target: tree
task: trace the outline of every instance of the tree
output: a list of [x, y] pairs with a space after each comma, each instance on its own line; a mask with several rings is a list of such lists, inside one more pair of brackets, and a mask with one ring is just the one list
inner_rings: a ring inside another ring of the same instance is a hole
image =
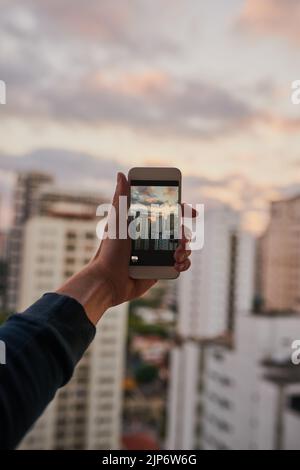
[[142, 364], [144, 365], [139, 366], [136, 371], [135, 374], [136, 381], [141, 384], [144, 384], [152, 382], [157, 379], [158, 375], [158, 370], [155, 366], [146, 364]]

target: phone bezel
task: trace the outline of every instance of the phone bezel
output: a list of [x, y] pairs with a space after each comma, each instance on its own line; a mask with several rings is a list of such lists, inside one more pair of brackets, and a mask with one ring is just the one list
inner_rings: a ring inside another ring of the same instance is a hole
[[[151, 180], [178, 181], [179, 195], [179, 203], [181, 203], [181, 190], [182, 176], [180, 171], [178, 168], [170, 167], [135, 167], [130, 170], [128, 174], [128, 181], [131, 186], [131, 180]], [[131, 278], [136, 279], [176, 279], [180, 274], [175, 270], [173, 266], [133, 266], [129, 265], [129, 274]]]

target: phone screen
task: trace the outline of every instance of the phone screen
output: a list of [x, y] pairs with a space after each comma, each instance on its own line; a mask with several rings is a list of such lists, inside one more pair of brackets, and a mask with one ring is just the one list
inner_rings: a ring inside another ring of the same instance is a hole
[[178, 204], [180, 195], [179, 190], [179, 181], [153, 180], [131, 180], [131, 201], [129, 215], [129, 221], [134, 223], [135, 235], [132, 241], [130, 264], [136, 266], [174, 266], [174, 252], [178, 245], [180, 222], [180, 213]]

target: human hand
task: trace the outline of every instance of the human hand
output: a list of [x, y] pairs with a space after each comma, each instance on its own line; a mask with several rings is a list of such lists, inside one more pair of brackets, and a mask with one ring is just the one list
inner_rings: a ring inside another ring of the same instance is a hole
[[[94, 263], [98, 265], [100, 273], [110, 282], [112, 289], [112, 305], [116, 305], [140, 296], [153, 286], [157, 282], [155, 279], [151, 280], [145, 279], [132, 279], [129, 275], [129, 265], [131, 246], [131, 241], [129, 237], [126, 239], [115, 239], [105, 238], [102, 242], [98, 251], [94, 259]], [[183, 237], [174, 255], [175, 261], [174, 267], [178, 272], [182, 272], [188, 269], [191, 263], [188, 258], [191, 252], [185, 248], [189, 240]], [[129, 184], [124, 174], [119, 173], [113, 203], [116, 213], [116, 220], [119, 221], [119, 196], [125, 196], [129, 199]]]
[[[57, 292], [70, 296], [78, 300], [84, 307], [88, 316], [95, 325], [101, 317], [105, 310], [112, 306], [131, 300], [142, 295], [154, 285], [158, 281], [145, 279], [132, 279], [129, 275], [129, 264], [131, 248], [131, 241], [129, 237], [122, 239], [118, 238], [119, 204], [119, 197], [122, 196], [129, 198], [129, 184], [124, 174], [118, 172], [118, 178], [113, 203], [116, 213], [108, 217], [116, 215], [117, 227], [116, 233], [117, 238], [104, 237], [96, 254], [89, 264], [81, 271], [66, 282]], [[189, 258], [191, 251], [187, 249], [188, 238], [183, 237], [174, 255], [174, 267], [178, 272], [182, 272], [188, 269], [191, 265]], [[196, 212], [194, 210], [191, 216], [195, 216]]]

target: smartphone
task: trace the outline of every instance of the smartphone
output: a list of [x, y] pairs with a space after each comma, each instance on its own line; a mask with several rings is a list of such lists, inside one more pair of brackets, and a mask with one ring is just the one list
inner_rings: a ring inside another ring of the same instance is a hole
[[176, 168], [149, 168], [138, 167], [130, 169], [128, 175], [130, 191], [129, 225], [132, 224], [131, 247], [129, 270], [130, 277], [137, 279], [176, 279], [179, 274], [174, 268], [174, 254], [179, 242], [181, 222], [180, 218], [181, 190], [181, 171]]

